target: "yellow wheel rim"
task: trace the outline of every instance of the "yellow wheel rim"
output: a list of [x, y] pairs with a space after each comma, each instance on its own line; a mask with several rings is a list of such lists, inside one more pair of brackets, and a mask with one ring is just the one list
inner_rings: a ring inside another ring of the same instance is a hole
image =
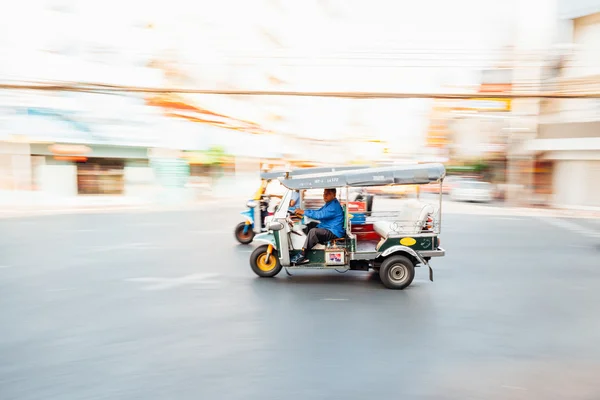
[[277, 259], [275, 255], [273, 254], [269, 257], [269, 261], [267, 263], [266, 260], [267, 252], [260, 254], [257, 260], [257, 265], [260, 270], [264, 272], [268, 272], [272, 270], [276, 267], [277, 263]]

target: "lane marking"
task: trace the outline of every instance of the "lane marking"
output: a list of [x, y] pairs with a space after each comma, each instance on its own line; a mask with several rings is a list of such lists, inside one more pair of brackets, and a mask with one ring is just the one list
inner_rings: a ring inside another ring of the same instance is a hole
[[582, 235], [596, 238], [600, 238], [600, 231], [596, 231], [589, 229], [577, 224], [560, 219], [554, 218], [546, 218], [538, 217], [538, 219], [543, 221], [558, 228], [565, 229], [578, 233]]
[[583, 249], [588, 249], [591, 247], [588, 245], [583, 245], [569, 244], [568, 247]]
[[193, 231], [189, 231], [189, 233], [196, 234], [226, 234], [233, 233], [233, 230], [229, 231], [219, 230], [191, 230]]
[[174, 227], [178, 226], [177, 224], [160, 222], [142, 222], [138, 223], [134, 223], [126, 224], [130, 227]]
[[104, 246], [88, 249], [88, 252], [94, 253], [101, 252], [124, 249], [146, 249], [150, 248], [157, 247], [150, 243], [129, 243], [127, 244], [116, 245], [108, 246]]
[[324, 299], [320, 299], [323, 301], [347, 301], [350, 299], [344, 299], [338, 298], [340, 299], [332, 298], [326, 298]]
[[142, 290], [150, 290], [150, 291], [171, 289], [187, 285], [208, 284], [219, 284], [221, 280], [215, 279], [221, 275], [210, 273], [205, 273], [201, 274], [193, 274], [175, 278], [153, 277], [143, 277], [126, 279], [126, 281], [131, 282], [147, 283], [151, 285], [142, 286]]
[[522, 387], [506, 385], [504, 385], [500, 386], [507, 389], [516, 390], [520, 390], [527, 391], [528, 389]]
[[73, 291], [77, 289], [72, 288], [57, 288], [55, 289], [48, 289], [47, 292], [52, 293], [56, 292], [60, 292]]

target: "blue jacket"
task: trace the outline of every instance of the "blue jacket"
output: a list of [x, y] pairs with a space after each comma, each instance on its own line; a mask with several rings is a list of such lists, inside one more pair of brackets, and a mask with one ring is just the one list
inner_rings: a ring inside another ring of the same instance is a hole
[[345, 237], [344, 226], [344, 212], [342, 207], [337, 198], [325, 204], [325, 205], [318, 210], [306, 210], [304, 215], [312, 219], [321, 221], [317, 227], [329, 230], [330, 231], [339, 238]]

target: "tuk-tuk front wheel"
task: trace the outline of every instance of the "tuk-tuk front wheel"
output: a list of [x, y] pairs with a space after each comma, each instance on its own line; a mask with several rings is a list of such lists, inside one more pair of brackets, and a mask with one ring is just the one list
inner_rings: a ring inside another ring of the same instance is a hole
[[383, 284], [388, 288], [401, 290], [409, 286], [413, 281], [415, 274], [414, 264], [406, 257], [399, 255], [394, 255], [384, 260], [381, 265], [379, 272], [380, 278]]
[[[238, 241], [242, 244], [248, 244], [252, 242], [255, 235], [252, 225], [248, 225], [244, 222], [240, 222], [236, 227], [234, 231], [235, 236]], [[243, 231], [246, 230], [246, 232]]]
[[277, 251], [273, 249], [269, 257], [267, 258], [269, 245], [261, 245], [253, 251], [250, 257], [250, 266], [255, 274], [261, 277], [274, 277], [281, 271], [282, 267], [279, 261]]

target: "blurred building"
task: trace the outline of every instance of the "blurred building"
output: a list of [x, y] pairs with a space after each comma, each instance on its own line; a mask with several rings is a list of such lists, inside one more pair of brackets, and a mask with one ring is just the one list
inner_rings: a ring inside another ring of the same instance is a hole
[[506, 179], [505, 174], [509, 135], [506, 128], [510, 126], [511, 112], [511, 103], [510, 99], [477, 96], [481, 93], [505, 93], [511, 91], [512, 75], [513, 69], [499, 66], [495, 68], [481, 70], [479, 84], [475, 87], [453, 87], [453, 91], [472, 95], [471, 99], [461, 100], [434, 100], [426, 140], [426, 147], [432, 155], [438, 156], [438, 161], [446, 162], [450, 166], [458, 165], [465, 167], [472, 165], [487, 165], [487, 178], [497, 183], [505, 183]]
[[[172, 99], [164, 99], [129, 93], [98, 94], [40, 91], [3, 91], [0, 95], [0, 177], [0, 191], [7, 191], [5, 198], [9, 198], [19, 191], [35, 189], [40, 198], [65, 199], [83, 195], [109, 195], [152, 201], [160, 191], [178, 192], [178, 196], [188, 197], [190, 191], [185, 189], [188, 180], [206, 174], [206, 168], [201, 168], [203, 157], [180, 158], [178, 150], [201, 152], [225, 146], [227, 153], [239, 156], [226, 170], [243, 169], [258, 170], [258, 161], [248, 166], [243, 158], [276, 157], [281, 155], [271, 139], [253, 137], [262, 127], [237, 117], [196, 105], [190, 106]], [[0, 43], [2, 57], [7, 58], [0, 65], [0, 78], [21, 81], [67, 81], [148, 87], [181, 86], [186, 76], [170, 66], [173, 59], [171, 50], [181, 44], [181, 37], [174, 37], [173, 43], [163, 38], [173, 38], [172, 32], [157, 37], [149, 21], [153, 15], [146, 9], [141, 12], [124, 12], [111, 16], [111, 29], [107, 30], [102, 20], [109, 8], [74, 2], [48, 1], [34, 9], [21, 8], [21, 19], [35, 20], [39, 39], [31, 43], [28, 27], [10, 23], [11, 36], [5, 35]], [[204, 81], [220, 82], [213, 69], [213, 75]]]
[[497, 68], [481, 71], [481, 82], [477, 91], [471, 99], [451, 102], [452, 128], [452, 154], [455, 159], [479, 159], [488, 160], [496, 157], [498, 153], [504, 154], [506, 150], [506, 133], [504, 129], [508, 126], [510, 117], [511, 105], [510, 99], [487, 97], [489, 98], [476, 97], [481, 93], [505, 93], [511, 91], [512, 69], [508, 68]]
[[[513, 70], [512, 88], [514, 93], [528, 94], [541, 92], [542, 86], [543, 66], [554, 43], [557, 21], [557, 3], [544, 0], [531, 0], [526, 2], [516, 2], [514, 10], [515, 16], [515, 25], [513, 41]], [[541, 102], [539, 98], [512, 98], [512, 119], [507, 131], [509, 135], [507, 155], [507, 179], [508, 183], [506, 197], [511, 204], [527, 205], [545, 203], [544, 199], [549, 198], [547, 186], [539, 184], [538, 172], [544, 170], [536, 167], [536, 154], [527, 148], [527, 143], [536, 138], [538, 133]]]
[[[597, 184], [600, 179], [600, 99], [546, 99], [541, 102], [537, 137], [527, 142], [526, 149], [535, 155], [534, 184], [538, 195], [546, 194], [541, 201], [545, 200], [548, 204], [564, 207], [600, 207], [600, 188]], [[585, 94], [600, 92], [600, 5], [597, 1], [581, 0], [559, 0], [559, 19], [556, 32], [556, 44], [545, 65], [542, 83], [542, 90]]]
[[[471, 15], [456, 11], [456, 3], [439, 4], [435, 15], [428, 15], [427, 5], [414, 3], [410, 10], [354, 0], [313, 0], [294, 3], [280, 0], [204, 2], [192, 5], [182, 0], [149, 3], [140, 8], [136, 3], [109, 0], [96, 4], [66, 0], [44, 0], [38, 8], [17, 4], [2, 19], [0, 41], [0, 76], [18, 80], [61, 80], [126, 85], [223, 89], [433, 92], [439, 87], [441, 76], [451, 69], [469, 75], [491, 64], [482, 49], [498, 48], [498, 41], [506, 42], [511, 26], [511, 7], [501, 2], [471, 4], [470, 11], [483, 17], [474, 23]], [[8, 143], [0, 160], [0, 173], [8, 177], [5, 187], [33, 187], [57, 197], [101, 193], [144, 198], [160, 188], [183, 189], [186, 178], [204, 178], [207, 173], [206, 150], [221, 149], [233, 158], [227, 160], [227, 174], [242, 178], [229, 185], [239, 191], [249, 191], [241, 183], [255, 174], [263, 160], [274, 162], [281, 158], [297, 164], [382, 161], [395, 158], [414, 159], [426, 130], [428, 100], [417, 99], [356, 101], [340, 99], [280, 97], [187, 95], [177, 96], [140, 96], [129, 94], [52, 94], [44, 92], [3, 98], [0, 138]], [[504, 104], [493, 99], [480, 99], [475, 90], [472, 101], [453, 106], [457, 144], [453, 148], [439, 136], [428, 137], [431, 151], [419, 159], [439, 161], [454, 157], [462, 159], [496, 157], [502, 143]], [[22, 20], [34, 21], [37, 31], [33, 36]], [[24, 161], [27, 154], [32, 156], [30, 164]], [[180, 150], [188, 155], [182, 160]]]

